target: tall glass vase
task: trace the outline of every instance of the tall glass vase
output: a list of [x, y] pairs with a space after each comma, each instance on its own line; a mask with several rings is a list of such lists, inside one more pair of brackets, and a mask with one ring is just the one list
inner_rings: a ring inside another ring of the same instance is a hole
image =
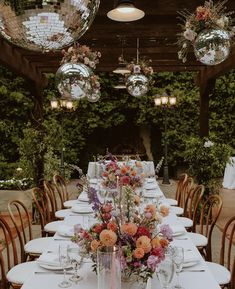
[[101, 248], [97, 250], [97, 263], [98, 285], [98, 289], [121, 289], [121, 269], [120, 256], [120, 252], [118, 248], [116, 247], [101, 247]]

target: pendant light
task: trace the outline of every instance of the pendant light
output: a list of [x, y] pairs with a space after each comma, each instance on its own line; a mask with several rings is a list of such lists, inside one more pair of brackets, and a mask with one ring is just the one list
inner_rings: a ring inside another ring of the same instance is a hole
[[139, 9], [134, 6], [134, 1], [132, 0], [118, 0], [117, 6], [113, 9], [107, 13], [107, 17], [111, 19], [112, 20], [122, 22], [129, 22], [138, 20], [144, 17], [145, 16], [145, 12]]

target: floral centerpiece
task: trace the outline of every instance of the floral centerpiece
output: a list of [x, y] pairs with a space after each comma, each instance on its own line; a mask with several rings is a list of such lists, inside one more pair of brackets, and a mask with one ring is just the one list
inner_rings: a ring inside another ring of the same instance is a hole
[[[230, 37], [234, 36], [235, 31], [235, 27], [233, 27], [233, 21], [231, 17], [232, 12], [225, 12], [226, 9], [225, 4], [227, 0], [214, 4], [212, 1], [206, 1], [204, 5], [197, 7], [195, 12], [191, 13], [186, 10], [179, 12], [181, 19], [184, 23], [181, 27], [182, 27], [182, 31], [179, 35], [178, 43], [181, 48], [178, 53], [178, 57], [185, 63], [187, 59], [187, 54], [189, 50], [191, 45], [194, 47], [194, 50], [197, 57], [201, 62], [200, 57], [204, 54], [210, 53], [210, 57], [212, 53], [214, 57], [210, 64], [217, 64], [223, 61], [229, 52], [230, 44]], [[206, 32], [205, 33], [203, 38], [202, 32]], [[214, 50], [214, 53], [210, 52]], [[203, 64], [209, 64], [208, 62]], [[198, 38], [201, 36], [201, 39]]]
[[129, 185], [133, 188], [142, 187], [144, 175], [141, 162], [137, 161], [134, 161], [134, 163], [128, 162], [121, 165], [120, 165], [115, 161], [111, 161], [110, 163], [106, 164], [105, 169], [102, 175], [103, 179], [103, 180], [102, 184], [104, 188], [109, 189], [118, 189], [118, 187]]
[[149, 277], [154, 273], [158, 264], [163, 260], [170, 241], [172, 240], [172, 232], [168, 225], [162, 225], [157, 231], [157, 226], [161, 221], [161, 213], [157, 211], [156, 206], [152, 204], [146, 205], [141, 215], [139, 206], [140, 202], [139, 196], [135, 195], [131, 187], [127, 186], [122, 189], [122, 195], [114, 195], [112, 201], [101, 202], [94, 188], [89, 188], [88, 193], [89, 199], [96, 214], [97, 222], [90, 229], [85, 230], [79, 225], [75, 225], [75, 235], [72, 240], [83, 248], [91, 257], [94, 263], [94, 269], [96, 269], [96, 260], [97, 256], [96, 252], [98, 248], [117, 246], [121, 249], [121, 261], [122, 275], [124, 280], [128, 280], [134, 278], [146, 282]]
[[184, 154], [185, 160], [189, 162], [189, 173], [196, 179], [198, 183], [205, 185], [205, 194], [218, 193], [221, 186], [221, 178], [223, 175], [225, 167], [227, 162], [229, 162], [229, 158], [232, 154], [232, 148], [228, 145], [222, 143], [208, 138], [190, 137], [186, 142], [186, 149]]

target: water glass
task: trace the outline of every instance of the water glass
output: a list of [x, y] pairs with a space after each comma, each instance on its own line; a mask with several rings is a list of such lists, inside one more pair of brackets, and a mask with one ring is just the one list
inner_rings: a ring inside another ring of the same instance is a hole
[[182, 269], [183, 264], [184, 260], [184, 249], [181, 247], [174, 247], [173, 250], [173, 259], [175, 266], [177, 278], [177, 282], [175, 286], [175, 288], [179, 289], [183, 289], [184, 288], [180, 285], [179, 274]]
[[167, 253], [165, 256], [165, 259], [158, 265], [157, 270], [157, 275], [160, 283], [163, 289], [165, 289], [169, 288], [170, 285], [174, 274], [174, 265], [171, 253]]
[[79, 246], [69, 246], [68, 249], [68, 254], [70, 262], [74, 270], [74, 272], [73, 276], [70, 277], [69, 280], [74, 282], [76, 283], [81, 280], [82, 280], [82, 277], [78, 275], [78, 270], [82, 265], [83, 260], [84, 256], [81, 254]]
[[102, 247], [97, 250], [97, 263], [98, 285], [98, 289], [121, 289], [121, 270], [120, 253], [119, 249], [116, 247]]
[[63, 277], [63, 281], [57, 285], [62, 288], [66, 288], [71, 286], [71, 284], [66, 278], [66, 269], [70, 264], [70, 262], [68, 254], [68, 246], [66, 245], [59, 245], [59, 258], [60, 266], [62, 267], [64, 275]]

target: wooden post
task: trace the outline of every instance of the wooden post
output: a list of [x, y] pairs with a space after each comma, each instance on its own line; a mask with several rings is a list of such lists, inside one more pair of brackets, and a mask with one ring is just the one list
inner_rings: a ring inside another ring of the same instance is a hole
[[206, 77], [205, 79], [205, 74], [203, 70], [202, 72], [201, 70], [199, 78], [200, 80], [199, 86], [200, 84], [200, 121], [199, 119], [200, 126], [199, 133], [200, 137], [205, 137], [209, 135], [209, 97], [213, 90], [215, 86], [215, 79], [210, 79], [209, 81]]

